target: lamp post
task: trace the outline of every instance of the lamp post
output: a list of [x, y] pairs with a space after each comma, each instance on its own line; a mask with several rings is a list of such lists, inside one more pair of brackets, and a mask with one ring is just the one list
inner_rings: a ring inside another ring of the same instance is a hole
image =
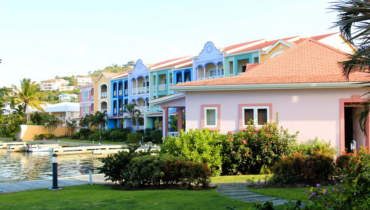
[[52, 169], [53, 173], [52, 188], [49, 189], [51, 190], [57, 190], [62, 189], [58, 187], [58, 158], [57, 154], [53, 154], [52, 157]]
[[350, 149], [351, 151], [349, 152], [353, 153], [356, 148], [356, 141], [354, 140], [352, 140], [350, 144]]

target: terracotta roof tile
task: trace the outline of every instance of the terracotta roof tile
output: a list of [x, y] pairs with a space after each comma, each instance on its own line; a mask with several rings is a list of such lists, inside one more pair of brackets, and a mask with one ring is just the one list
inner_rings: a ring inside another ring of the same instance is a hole
[[[176, 85], [173, 87], [186, 86], [197, 86], [232, 85], [268, 84], [302, 83], [320, 83], [341, 82], [345, 82], [349, 81], [342, 75], [342, 68], [339, 62], [348, 59], [346, 54], [332, 47], [311, 39], [305, 39], [285, 52], [263, 63], [241, 75], [231, 77], [207, 80], [195, 81]], [[365, 72], [357, 72], [351, 74], [349, 80], [351, 82], [364, 82], [370, 80], [370, 74]]]
[[241, 47], [247, 45], [251, 44], [255, 42], [257, 42], [262, 40], [264, 39], [259, 39], [261, 40], [256, 40], [242, 43], [236, 44], [230, 46], [224, 47], [222, 51], [226, 51], [233, 50], [233, 49]]
[[163, 66], [158, 67], [156, 70], [159, 69], [163, 69], [172, 67], [177, 66], [183, 64], [185, 64], [193, 61], [192, 60], [191, 58], [188, 59], [182, 60], [178, 62], [173, 63]]
[[149, 68], [154, 68], [161, 65], [166, 64], [166, 63], [175, 61], [183, 58], [187, 57], [189, 56], [183, 56], [183, 57], [171, 59], [160, 62], [149, 66], [151, 67]]

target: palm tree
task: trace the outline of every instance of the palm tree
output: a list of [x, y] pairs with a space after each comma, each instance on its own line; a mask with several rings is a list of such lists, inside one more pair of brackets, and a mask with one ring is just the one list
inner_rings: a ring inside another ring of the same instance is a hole
[[5, 107], [7, 100], [7, 98], [9, 91], [6, 87], [2, 87], [4, 88], [0, 88], [0, 119], [2, 115], [4, 110], [3, 107]]
[[92, 124], [95, 126], [99, 126], [101, 130], [104, 126], [105, 127], [106, 122], [107, 122], [106, 118], [107, 114], [106, 111], [102, 112], [98, 111], [94, 113], [92, 120]]
[[88, 114], [90, 115], [86, 115], [86, 116], [81, 118], [79, 125], [82, 127], [86, 127], [90, 129], [91, 131], [91, 129], [94, 124], [93, 120], [94, 118], [93, 114]]
[[[141, 115], [140, 109], [139, 111], [137, 108], [137, 104], [131, 103], [127, 104], [123, 104], [124, 109], [123, 112], [123, 113], [127, 115], [123, 117], [123, 121], [130, 119], [131, 125], [131, 129], [135, 131], [133, 128], [133, 119], [138, 119], [140, 118], [136, 118]], [[138, 131], [138, 120], [136, 120], [137, 129]]]
[[[14, 88], [16, 92], [16, 96], [14, 99], [15, 103], [24, 105], [23, 106], [23, 112], [26, 113], [27, 111], [28, 106], [35, 108], [41, 111], [44, 111], [41, 105], [46, 105], [46, 103], [38, 99], [44, 95], [42, 92], [39, 92], [39, 85], [29, 79], [23, 78], [25, 79], [21, 80], [21, 85], [20, 90], [18, 87], [14, 86], [12, 87]], [[27, 122], [28, 120], [28, 115], [27, 117]]]
[[[351, 72], [359, 71], [368, 70], [370, 69], [370, 3], [366, 0], [339, 0], [333, 4], [333, 5], [330, 9], [339, 13], [338, 18], [333, 27], [339, 27], [342, 35], [346, 41], [347, 41], [357, 48], [357, 50], [353, 55], [349, 55], [349, 60], [341, 62], [343, 69], [343, 74], [348, 79]], [[363, 103], [363, 107], [362, 111], [358, 114], [353, 116], [358, 118], [360, 125], [362, 131], [366, 134], [366, 125], [367, 117], [370, 112], [370, 100], [368, 100]]]
[[45, 123], [45, 127], [48, 128], [50, 133], [54, 134], [54, 131], [61, 122], [61, 120], [57, 118], [53, 115], [50, 115]]
[[66, 126], [69, 128], [70, 132], [70, 136], [72, 136], [74, 132], [74, 130], [77, 126], [77, 121], [75, 120], [70, 120], [72, 121], [66, 120]]

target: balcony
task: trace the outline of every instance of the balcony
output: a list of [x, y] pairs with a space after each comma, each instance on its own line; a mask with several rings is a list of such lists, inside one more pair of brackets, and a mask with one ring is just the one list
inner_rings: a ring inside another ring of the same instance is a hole
[[148, 88], [146, 87], [141, 87], [137, 88], [133, 88], [132, 90], [132, 93], [133, 95], [138, 94], [143, 94], [148, 93]]
[[108, 96], [107, 92], [102, 92], [101, 94], [101, 98], [107, 98], [107, 94]]
[[107, 109], [101, 109], [100, 112], [102, 113], [106, 112], [107, 114]]
[[121, 90], [119, 90], [119, 96], [122, 96], [123, 91]]
[[117, 108], [114, 108], [114, 113], [116, 116], [117, 112]]
[[156, 92], [156, 86], [153, 86], [153, 92]]
[[128, 95], [128, 89], [125, 89], [125, 95]]
[[166, 84], [161, 84], [158, 86], [158, 90], [161, 91], [166, 91]]
[[138, 106], [137, 109], [141, 111], [139, 112], [143, 112], [141, 113], [149, 111], [149, 106]]
[[91, 100], [94, 101], [94, 96], [91, 96]]
[[113, 92], [114, 97], [118, 96], [117, 95], [117, 91], [115, 89]]
[[167, 132], [167, 136], [179, 137], [177, 136], [179, 136], [179, 132]]
[[216, 76], [212, 76], [199, 78], [198, 80], [204, 80], [218, 78], [222, 78], [225, 76], [223, 75], [218, 75]]
[[55, 117], [58, 119], [63, 122], [65, 122], [66, 118], [64, 117]]

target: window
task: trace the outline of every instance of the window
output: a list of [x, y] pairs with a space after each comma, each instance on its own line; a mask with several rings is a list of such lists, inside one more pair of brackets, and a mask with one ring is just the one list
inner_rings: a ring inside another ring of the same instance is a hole
[[89, 100], [89, 91], [84, 91], [83, 94], [83, 100]]
[[246, 66], [242, 66], [242, 72], [246, 72]]
[[254, 63], [259, 63], [259, 57], [254, 57]]
[[83, 116], [87, 115], [88, 113], [89, 115], [89, 106], [84, 106], [83, 109]]
[[211, 70], [210, 73], [211, 78], [212, 76], [216, 76], [216, 70]]
[[218, 126], [218, 107], [205, 107], [204, 110], [204, 127], [209, 128], [217, 128]]
[[268, 106], [261, 106], [255, 107], [243, 106], [241, 112], [242, 110], [242, 119], [243, 125], [244, 127], [248, 125], [248, 122], [252, 120], [253, 121], [252, 124], [254, 124], [256, 126], [261, 126], [268, 122], [269, 122], [269, 117], [270, 107]]

